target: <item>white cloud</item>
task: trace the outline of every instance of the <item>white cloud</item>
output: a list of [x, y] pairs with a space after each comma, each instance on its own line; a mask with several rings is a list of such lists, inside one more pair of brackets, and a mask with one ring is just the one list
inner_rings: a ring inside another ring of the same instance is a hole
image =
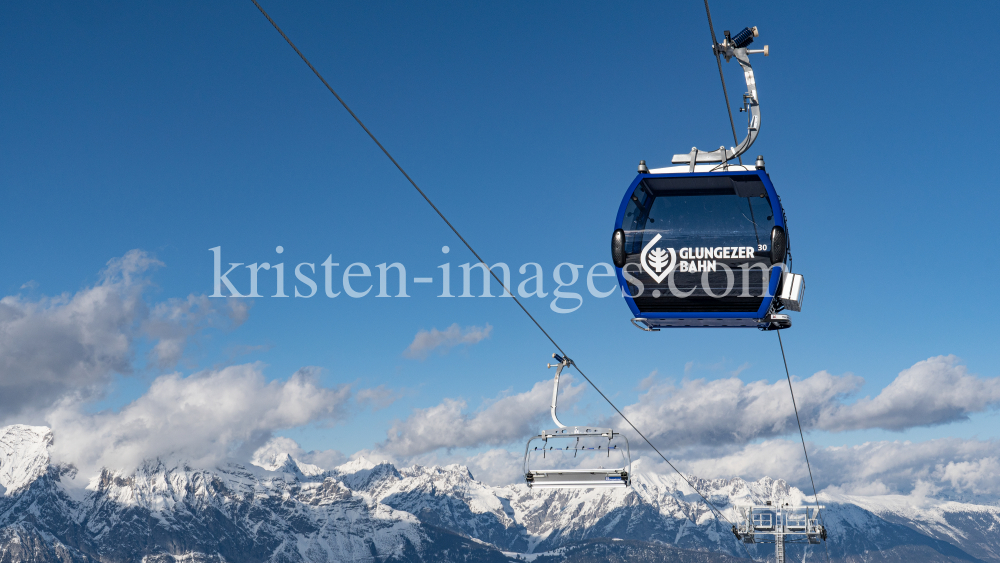
[[654, 369], [649, 375], [641, 380], [636, 388], [637, 390], [644, 391], [648, 391], [656, 382], [658, 375], [658, 370]]
[[[145, 252], [132, 250], [122, 257], [110, 260], [96, 284], [72, 294], [30, 299], [17, 295], [0, 298], [0, 398], [0, 420], [26, 422], [67, 394], [82, 399], [99, 396], [115, 374], [131, 374], [136, 340], [147, 336], [152, 344], [156, 362], [162, 367], [169, 367], [175, 363], [189, 338], [210, 319], [225, 317], [238, 321], [246, 318], [246, 304], [221, 302], [214, 306], [204, 302], [205, 298], [192, 296], [185, 300], [172, 300], [150, 306], [143, 298], [143, 292], [151, 285], [145, 275], [161, 263]], [[229, 308], [225, 313], [216, 312], [216, 306]]]
[[[786, 380], [745, 382], [733, 377], [714, 381], [686, 380], [678, 384], [657, 380], [655, 372], [641, 382], [639, 401], [622, 410], [651, 439], [671, 448], [686, 470], [703, 477], [768, 476], [785, 478], [803, 488], [809, 484], [800, 442], [775, 438], [798, 433]], [[874, 399], [850, 400], [864, 382], [851, 374], [836, 376], [823, 371], [795, 382], [799, 413], [805, 428], [837, 431], [852, 428], [902, 428], [960, 420], [970, 412], [992, 408], [997, 402], [991, 391], [1000, 379], [970, 376], [953, 356], [925, 360], [904, 371]], [[466, 401], [448, 398], [432, 408], [416, 409], [408, 419], [394, 423], [386, 440], [371, 453], [406, 463], [463, 463], [487, 481], [501, 484], [518, 480], [521, 454], [500, 449], [463, 455], [453, 450], [505, 445], [529, 437], [547, 417], [551, 381], [543, 381], [526, 393], [501, 397], [470, 413]], [[875, 442], [852, 448], [826, 448], [812, 453], [818, 486], [869, 494], [913, 490], [920, 487], [945, 490], [955, 494], [1000, 494], [997, 446], [990, 442], [946, 440], [911, 444], [907, 442]], [[566, 389], [564, 403], [568, 405], [582, 388]], [[622, 424], [609, 417], [605, 423], [626, 431]], [[645, 447], [633, 440], [635, 451]]]
[[348, 461], [348, 457], [338, 450], [332, 449], [326, 450], [311, 450], [303, 453], [297, 458], [305, 462], [319, 467], [325, 470], [330, 470]]
[[[459, 448], [506, 444], [536, 434], [540, 423], [549, 417], [549, 401], [551, 397], [552, 381], [546, 380], [535, 384], [530, 391], [512, 395], [500, 396], [473, 413], [466, 412], [467, 404], [464, 400], [446, 398], [438, 405], [424, 409], [415, 409], [412, 415], [404, 421], [396, 421], [388, 432], [388, 437], [378, 448], [396, 456], [412, 456], [432, 451], [439, 448]], [[572, 386], [572, 377], [563, 375], [565, 383], [561, 384], [560, 397], [562, 404], [569, 406], [577, 399], [582, 390], [581, 386]]]
[[[849, 374], [837, 376], [822, 371], [804, 379], [793, 378], [799, 415], [804, 429], [839, 431], [878, 428], [899, 431], [914, 427], [944, 424], [967, 419], [969, 414], [995, 408], [1000, 404], [1000, 377], [980, 377], [973, 375], [953, 356], [939, 356], [922, 361], [903, 371], [873, 399], [867, 397], [851, 402], [847, 401], [862, 387], [863, 379]], [[679, 385], [672, 382], [657, 382], [648, 377], [641, 382], [646, 391], [640, 395], [638, 402], [623, 409], [627, 417], [651, 439], [657, 439], [673, 447], [736, 444], [797, 433], [797, 425], [787, 383], [783, 378], [773, 383], [759, 381], [746, 383], [735, 377], [710, 381], [702, 379], [684, 380]], [[614, 425], [620, 422], [610, 417], [605, 424]]]
[[984, 494], [997, 494], [1000, 490], [1000, 459], [995, 455], [989, 457], [965, 461], [950, 461], [941, 470], [941, 479], [948, 482], [957, 492], [970, 492], [977, 495]]
[[344, 463], [348, 458], [338, 450], [305, 451], [295, 440], [280, 436], [274, 436], [252, 454], [251, 463], [263, 467], [269, 467], [274, 465], [274, 461], [282, 454], [287, 454], [297, 461], [316, 466], [324, 470], [329, 470]]
[[[828, 492], [861, 495], [892, 494], [942, 495], [958, 498], [970, 498], [977, 495], [995, 498], [1000, 496], [1000, 442], [946, 438], [921, 442], [897, 441], [877, 441], [854, 446], [838, 446], [819, 448], [807, 443], [817, 488]], [[752, 480], [766, 476], [783, 479], [805, 491], [812, 491], [801, 443], [795, 440], [778, 439], [744, 446], [727, 454], [700, 459], [674, 460], [683, 471], [705, 478], [725, 478], [737, 476]]]
[[[636, 404], [625, 407], [622, 412], [649, 438], [678, 447], [687, 445], [744, 443], [754, 439], [782, 435], [797, 429], [794, 413], [786, 381], [782, 380], [772, 383], [761, 381], [746, 383], [736, 377], [711, 381], [700, 379], [683, 381], [679, 386], [669, 382], [652, 383]], [[795, 383], [800, 415], [805, 426], [813, 425], [827, 407], [861, 387], [862, 379], [851, 375], [833, 376], [825, 371]], [[615, 416], [603, 424], [621, 426]]]
[[174, 366], [181, 359], [188, 341], [192, 336], [209, 327], [221, 327], [236, 328], [247, 319], [249, 309], [247, 302], [234, 298], [223, 300], [214, 300], [204, 295], [189, 295], [186, 299], [172, 298], [154, 305], [141, 327], [144, 334], [157, 341], [151, 352], [151, 358], [158, 367], [167, 368]]
[[474, 455], [463, 462], [470, 470], [476, 479], [486, 484], [494, 486], [501, 486], [524, 482], [523, 463], [523, 452], [514, 452], [504, 449], [493, 449]]
[[68, 294], [32, 301], [16, 296], [8, 296], [0, 300], [0, 396], [0, 411], [6, 418], [30, 409], [45, 407], [69, 390], [87, 394], [97, 393], [114, 373], [129, 373], [131, 369], [132, 342], [136, 332], [136, 324], [146, 313], [146, 307], [140, 296], [146, 283], [139, 275], [160, 263], [144, 253], [132, 250], [125, 257], [110, 261], [98, 284], [72, 295]]
[[749, 480], [754, 480], [765, 476], [784, 479], [790, 483], [807, 486], [803, 490], [812, 490], [808, 484], [808, 473], [804, 461], [801, 443], [788, 440], [770, 440], [743, 447], [728, 454], [701, 459], [675, 460], [676, 464], [684, 471], [702, 478], [730, 478], [734, 476], [740, 476]]
[[995, 408], [1000, 401], [1000, 377], [982, 378], [969, 374], [965, 365], [959, 365], [957, 357], [950, 355], [933, 357], [918, 363], [900, 373], [895, 380], [873, 399], [866, 397], [851, 405], [838, 406], [819, 419], [818, 426], [831, 431], [875, 428], [900, 431], [910, 427], [936, 425], [967, 419], [969, 414]]
[[255, 465], [270, 470], [276, 470], [284, 453], [297, 460], [305, 453], [298, 443], [289, 438], [277, 436], [270, 439], [252, 453], [250, 462]]
[[375, 411], [383, 409], [388, 407], [403, 395], [400, 391], [389, 388], [383, 384], [373, 388], [368, 388], [357, 391], [355, 397], [358, 404], [365, 406], [369, 406]]
[[319, 387], [313, 368], [300, 370], [287, 380], [266, 382], [258, 364], [245, 364], [183, 377], [177, 374], [161, 376], [154, 381], [148, 392], [117, 412], [86, 413], [80, 402], [66, 400], [47, 416], [55, 437], [53, 454], [56, 459], [76, 464], [85, 478], [98, 467], [121, 468], [134, 467], [144, 459], [161, 458], [184, 459], [196, 465], [209, 467], [230, 456], [246, 458], [272, 437], [273, 432], [319, 421], [331, 421], [343, 415], [350, 391], [346, 386], [334, 389]]
[[473, 326], [462, 328], [456, 323], [445, 330], [441, 331], [435, 328], [428, 331], [423, 329], [418, 332], [410, 345], [404, 352], [405, 357], [425, 359], [431, 351], [438, 349], [442, 354], [454, 347], [460, 345], [473, 345], [489, 337], [492, 331], [492, 326], [488, 324], [482, 327]]
[[816, 477], [848, 491], [856, 491], [873, 482], [882, 482], [890, 491], [907, 493], [920, 483], [930, 484], [950, 495], [987, 494], [1000, 496], [1000, 479], [984, 472], [996, 466], [996, 460], [1000, 453], [1000, 443], [993, 441], [966, 440], [955, 438], [945, 438], [921, 442], [897, 441], [870, 442], [857, 446], [824, 448], [815, 453], [815, 462], [823, 472]]

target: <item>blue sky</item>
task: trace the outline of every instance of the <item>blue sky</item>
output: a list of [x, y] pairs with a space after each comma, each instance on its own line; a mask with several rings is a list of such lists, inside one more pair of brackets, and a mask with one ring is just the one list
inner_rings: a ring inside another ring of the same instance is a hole
[[[209, 328], [190, 340], [179, 366], [161, 370], [142, 361], [150, 343], [137, 343], [135, 373], [116, 376], [90, 410], [120, 408], [145, 393], [153, 378], [179, 368], [182, 374], [259, 360], [266, 378], [284, 380], [302, 366], [319, 366], [321, 384], [395, 389], [401, 397], [385, 410], [358, 409], [331, 428], [315, 423], [282, 432], [308, 449], [354, 452], [382, 441], [393, 420], [460, 396], [473, 408], [504, 393], [521, 393], [551, 374], [542, 368], [553, 349], [508, 298], [440, 298], [440, 264], [451, 262], [453, 287], [462, 282], [458, 265], [475, 260], [250, 3], [30, 3], [6, 6], [2, 20], [0, 171], [5, 203], [0, 211], [0, 292], [31, 301], [93, 286], [106, 262], [139, 248], [161, 260], [146, 296], [152, 302], [212, 293], [212, 247], [221, 246], [224, 262], [284, 262], [288, 294], [299, 262], [367, 263], [403, 262], [410, 276], [436, 276], [432, 286], [408, 285], [410, 298], [334, 298], [254, 298], [247, 322], [233, 330]], [[995, 119], [987, 99], [998, 86], [988, 50], [973, 48], [992, 37], [996, 3], [964, 4], [778, 3], [714, 2], [716, 33], [757, 24], [772, 56], [754, 58], [763, 125], [752, 155], [763, 154], [788, 216], [795, 267], [807, 280], [805, 307], [783, 335], [794, 375], [853, 373], [866, 381], [856, 395], [877, 395], [901, 371], [932, 356], [955, 354], [972, 374], [993, 379], [1000, 359], [993, 324], [999, 311], [991, 290], [1000, 271], [989, 255], [999, 200], [992, 171]], [[615, 213], [640, 159], [664, 167], [673, 153], [733, 144], [701, 3], [505, 3], [271, 3], [263, 5], [486, 260], [517, 266], [530, 261], [543, 264], [550, 292], [555, 265], [606, 263]], [[603, 390], [623, 405], [636, 402], [644, 377], [725, 379], [780, 381], [784, 376], [776, 336], [751, 330], [679, 330], [645, 334], [629, 325], [629, 310], [619, 297], [585, 297], [581, 309], [563, 316], [549, 310], [550, 297], [526, 299], [526, 305]], [[964, 421], [897, 432], [875, 429], [809, 433], [819, 447], [877, 440], [998, 437], [992, 406]], [[454, 325], [493, 328], [488, 339], [420, 359], [403, 355], [418, 332]], [[734, 104], [744, 89], [736, 62], [723, 65]], [[576, 415], [597, 418], [609, 412], [587, 391]], [[261, 294], [274, 293], [272, 273], [261, 272]], [[584, 279], [570, 290], [587, 292]]]

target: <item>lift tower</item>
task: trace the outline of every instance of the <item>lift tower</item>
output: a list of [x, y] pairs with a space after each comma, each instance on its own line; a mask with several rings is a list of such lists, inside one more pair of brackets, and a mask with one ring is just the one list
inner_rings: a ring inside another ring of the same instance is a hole
[[785, 543], [801, 543], [818, 544], [827, 538], [826, 529], [820, 524], [819, 513], [822, 506], [791, 506], [786, 503], [782, 505], [775, 505], [768, 501], [764, 505], [736, 507], [740, 514], [740, 523], [732, 528], [733, 533], [745, 543], [775, 543], [776, 563], [785, 563]]

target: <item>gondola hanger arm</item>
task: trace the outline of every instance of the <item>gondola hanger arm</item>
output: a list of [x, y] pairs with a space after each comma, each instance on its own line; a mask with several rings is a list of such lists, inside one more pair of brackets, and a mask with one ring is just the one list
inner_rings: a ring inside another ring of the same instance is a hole
[[734, 57], [743, 68], [747, 91], [743, 98], [743, 111], [748, 111], [748, 134], [738, 146], [727, 149], [723, 146], [713, 151], [702, 151], [693, 146], [690, 153], [673, 155], [672, 164], [689, 164], [693, 173], [695, 164], [704, 163], [716, 163], [727, 162], [740, 156], [752, 146], [758, 135], [761, 121], [759, 107], [759, 100], [753, 70], [748, 55], [761, 53], [768, 57], [769, 53], [769, 46], [756, 50], [750, 50], [746, 48], [758, 34], [756, 26], [746, 28], [734, 37], [730, 37], [730, 33], [726, 30], [724, 41], [713, 46], [713, 52], [724, 57], [728, 63]]

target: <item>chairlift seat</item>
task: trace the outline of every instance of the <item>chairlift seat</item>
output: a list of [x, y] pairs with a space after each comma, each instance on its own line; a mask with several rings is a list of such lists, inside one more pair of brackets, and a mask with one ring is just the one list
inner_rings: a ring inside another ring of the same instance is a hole
[[[574, 426], [542, 430], [539, 435], [532, 438], [526, 446], [525, 463], [525, 482], [531, 488], [623, 488], [631, 485], [631, 460], [627, 438], [610, 428], [582, 426]], [[627, 464], [621, 468], [549, 469], [532, 469], [528, 467], [532, 452], [564, 452], [569, 450], [578, 451], [607, 452], [609, 456], [612, 450], [620, 450]], [[606, 438], [609, 445], [587, 446], [579, 446], [579, 438]], [[575, 440], [574, 445], [565, 447], [547, 446], [551, 441], [569, 439]], [[617, 445], [611, 446], [611, 441], [619, 437], [625, 440], [625, 449], [619, 449]], [[541, 440], [545, 445], [531, 449], [531, 443], [536, 440]]]
[[628, 486], [630, 482], [630, 477], [625, 469], [560, 469], [556, 470], [529, 470], [526, 475], [526, 481], [529, 487], [542, 489], [543, 488], [623, 488]]

